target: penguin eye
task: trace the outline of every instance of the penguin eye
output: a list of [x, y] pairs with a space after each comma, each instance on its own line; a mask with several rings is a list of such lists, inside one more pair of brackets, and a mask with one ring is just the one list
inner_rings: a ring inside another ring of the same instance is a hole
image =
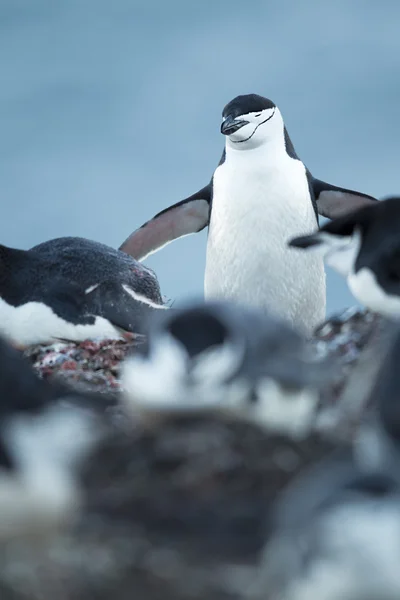
[[255, 114], [255, 117], [257, 117], [261, 116], [261, 112], [257, 114]]

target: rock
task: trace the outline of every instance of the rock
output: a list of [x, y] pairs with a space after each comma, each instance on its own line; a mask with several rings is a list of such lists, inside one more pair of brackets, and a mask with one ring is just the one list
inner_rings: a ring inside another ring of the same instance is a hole
[[120, 363], [130, 351], [142, 343], [144, 336], [137, 335], [131, 340], [107, 340], [99, 342], [89, 341], [78, 343], [58, 343], [50, 345], [41, 345], [33, 346], [26, 350], [24, 354], [32, 363], [33, 367], [41, 377], [51, 379], [56, 377], [78, 389], [109, 393], [120, 389], [120, 383], [118, 377]]

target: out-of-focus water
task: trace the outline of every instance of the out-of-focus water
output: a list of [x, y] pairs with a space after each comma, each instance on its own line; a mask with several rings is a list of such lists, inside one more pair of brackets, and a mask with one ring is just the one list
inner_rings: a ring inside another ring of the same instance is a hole
[[[400, 93], [400, 3], [396, 0], [285, 1], [239, 0], [67, 0], [0, 0], [0, 122], [1, 242], [24, 249], [47, 238], [79, 234], [117, 247], [131, 231], [161, 209], [196, 191], [209, 180], [225, 143], [219, 131], [222, 106], [236, 94], [255, 92], [269, 97], [279, 104], [298, 154], [316, 176], [336, 184], [359, 189], [379, 197], [400, 191], [398, 146]], [[203, 294], [206, 232], [177, 241], [146, 261], [159, 275], [163, 293], [178, 301]], [[341, 279], [330, 272], [328, 280], [328, 312], [355, 304]]]

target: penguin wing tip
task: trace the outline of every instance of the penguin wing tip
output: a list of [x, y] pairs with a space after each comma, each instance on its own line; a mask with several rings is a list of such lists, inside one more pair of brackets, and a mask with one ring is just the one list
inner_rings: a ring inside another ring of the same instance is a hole
[[321, 189], [316, 197], [317, 205], [319, 214], [329, 219], [334, 219], [351, 213], [367, 206], [375, 205], [380, 201], [376, 198], [363, 193], [343, 188], [330, 189]]
[[171, 206], [157, 214], [130, 235], [119, 248], [119, 250], [128, 254], [137, 260], [143, 260], [148, 256], [165, 246], [176, 239], [188, 235], [199, 232], [207, 226], [209, 220], [210, 206], [209, 201], [205, 198], [191, 197]]
[[290, 239], [286, 244], [290, 247], [302, 249], [307, 249], [307, 248], [319, 245], [321, 242], [317, 234], [312, 234], [304, 236], [300, 236]]

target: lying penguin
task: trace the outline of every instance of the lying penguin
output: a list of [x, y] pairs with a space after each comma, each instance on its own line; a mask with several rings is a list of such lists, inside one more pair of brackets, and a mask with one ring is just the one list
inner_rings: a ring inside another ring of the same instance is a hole
[[286, 243], [290, 237], [307, 233], [312, 228], [318, 225], [318, 214], [331, 218], [355, 208], [376, 201], [371, 196], [331, 185], [314, 178], [295, 152], [279, 109], [271, 100], [255, 94], [237, 96], [223, 108], [221, 131], [226, 138], [224, 152], [210, 182], [198, 192], [162, 211], [131, 234], [119, 248], [139, 261], [177, 238], [209, 228], [204, 286], [206, 299], [231, 299], [275, 313], [308, 335], [324, 319], [326, 299], [325, 276], [323, 262], [318, 256], [303, 256], [299, 253], [288, 251]]
[[127, 332], [142, 333], [145, 318], [153, 311], [165, 308], [156, 276], [153, 272], [124, 253], [90, 240], [76, 237], [65, 237], [47, 241], [28, 250], [15, 249], [0, 245], [0, 333], [18, 346], [53, 342], [57, 340], [80, 341], [88, 339], [122, 339]]

